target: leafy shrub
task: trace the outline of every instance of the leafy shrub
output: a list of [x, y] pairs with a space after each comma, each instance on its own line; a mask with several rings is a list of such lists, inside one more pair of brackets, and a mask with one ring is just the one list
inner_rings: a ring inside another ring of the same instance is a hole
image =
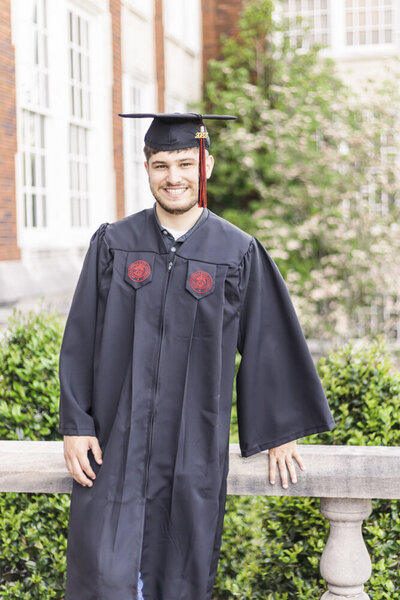
[[63, 328], [61, 319], [55, 313], [49, 314], [31, 312], [26, 316], [16, 311], [9, 321], [9, 325], [0, 344], [0, 439], [39, 440], [59, 440], [61, 435], [57, 432], [59, 392], [58, 369], [58, 360]]
[[[213, 600], [282, 600], [318, 598], [327, 587], [319, 574], [319, 559], [325, 544], [329, 525], [319, 511], [319, 500], [314, 498], [228, 496], [219, 566]], [[62, 320], [55, 314], [14, 314], [0, 342], [0, 437], [4, 439], [27, 439], [48, 440], [61, 439], [57, 432], [59, 387], [58, 380], [58, 358], [63, 326]], [[62, 600], [65, 582], [67, 525], [70, 499], [68, 495], [2, 493], [0, 497], [0, 597], [4, 600]], [[357, 349], [350, 343], [319, 363], [320, 373], [337, 426], [332, 432], [323, 433], [303, 439], [303, 443], [371, 445], [397, 445], [400, 439], [399, 422], [400, 377], [392, 372], [390, 361], [381, 342]], [[371, 600], [400, 600], [400, 591], [391, 583], [399, 580], [399, 543], [400, 531], [399, 502], [374, 500], [372, 513], [364, 525], [364, 538], [373, 560], [373, 574], [366, 587]], [[231, 431], [231, 442], [238, 442], [236, 407], [234, 402]]]
[[[255, 600], [282, 600], [319, 598], [326, 589], [326, 584], [319, 574], [319, 560], [327, 539], [329, 524], [319, 512], [319, 498], [228, 496], [219, 568], [214, 593], [214, 600], [248, 599]], [[392, 371], [391, 363], [381, 340], [358, 348], [350, 343], [320, 361], [319, 371], [337, 427], [332, 431], [318, 434], [302, 439], [302, 443], [323, 444], [380, 445], [398, 445], [400, 441], [400, 376]], [[400, 589], [392, 584], [399, 581], [400, 549], [399, 540], [400, 526], [399, 501], [372, 500], [373, 511], [363, 526], [364, 539], [372, 559], [373, 574], [365, 587], [372, 600], [400, 600]], [[231, 442], [238, 442], [235, 407], [233, 412]]]
[[[64, 322], [56, 313], [34, 312], [25, 315], [15, 311], [5, 331], [1, 332], [0, 347], [0, 438], [12, 440], [60, 440], [60, 435], [57, 431], [59, 391], [58, 370], [58, 359]], [[69, 494], [0, 493], [0, 597], [4, 600], [18, 599], [35, 600], [61, 599], [64, 594], [65, 581], [67, 528], [70, 499]]]

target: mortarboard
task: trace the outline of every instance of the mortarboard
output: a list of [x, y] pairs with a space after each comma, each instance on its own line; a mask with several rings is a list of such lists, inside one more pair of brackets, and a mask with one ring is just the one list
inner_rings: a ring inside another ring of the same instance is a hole
[[170, 151], [199, 146], [199, 191], [198, 206], [203, 207], [207, 206], [206, 189], [205, 158], [205, 149], [209, 149], [210, 143], [209, 136], [204, 124], [203, 119], [223, 120], [233, 120], [238, 117], [227, 115], [205, 115], [194, 113], [132, 113], [128, 114], [118, 114], [122, 117], [133, 118], [154, 118], [146, 134], [144, 140], [146, 145], [161, 151]]

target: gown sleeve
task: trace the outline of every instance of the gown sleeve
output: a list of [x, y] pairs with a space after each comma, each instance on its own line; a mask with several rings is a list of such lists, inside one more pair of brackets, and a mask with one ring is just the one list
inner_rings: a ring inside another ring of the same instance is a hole
[[63, 435], [96, 435], [93, 418], [90, 413], [92, 393], [93, 365], [98, 293], [98, 283], [111, 258], [105, 237], [105, 233], [108, 223], [103, 223], [91, 238], [75, 291], [65, 327], [59, 358], [60, 399], [59, 404], [59, 423], [58, 432]]
[[258, 239], [253, 236], [250, 246], [241, 263], [240, 288], [242, 296], [237, 347], [241, 355], [241, 361], [236, 379], [237, 386], [237, 406], [240, 448], [243, 458], [259, 452], [311, 434], [334, 429], [335, 422], [331, 413], [317, 372], [284, 281], [276, 265]]

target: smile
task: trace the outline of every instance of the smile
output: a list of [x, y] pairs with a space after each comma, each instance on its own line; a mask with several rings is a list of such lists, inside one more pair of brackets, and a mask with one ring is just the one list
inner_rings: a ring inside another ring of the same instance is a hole
[[183, 194], [187, 189], [187, 187], [178, 187], [176, 188], [163, 188], [165, 192], [169, 195], [173, 197], [177, 197]]

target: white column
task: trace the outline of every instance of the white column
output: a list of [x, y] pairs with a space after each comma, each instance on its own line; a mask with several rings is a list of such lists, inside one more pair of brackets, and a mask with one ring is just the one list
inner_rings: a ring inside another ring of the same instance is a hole
[[330, 530], [328, 539], [320, 561], [320, 570], [322, 577], [328, 582], [328, 591], [323, 594], [321, 600], [368, 600], [369, 596], [363, 591], [364, 585], [371, 575], [371, 560], [364, 542], [361, 528], [363, 520], [370, 515], [372, 508], [370, 499], [336, 498], [321, 498], [320, 509], [322, 513], [330, 522]]

